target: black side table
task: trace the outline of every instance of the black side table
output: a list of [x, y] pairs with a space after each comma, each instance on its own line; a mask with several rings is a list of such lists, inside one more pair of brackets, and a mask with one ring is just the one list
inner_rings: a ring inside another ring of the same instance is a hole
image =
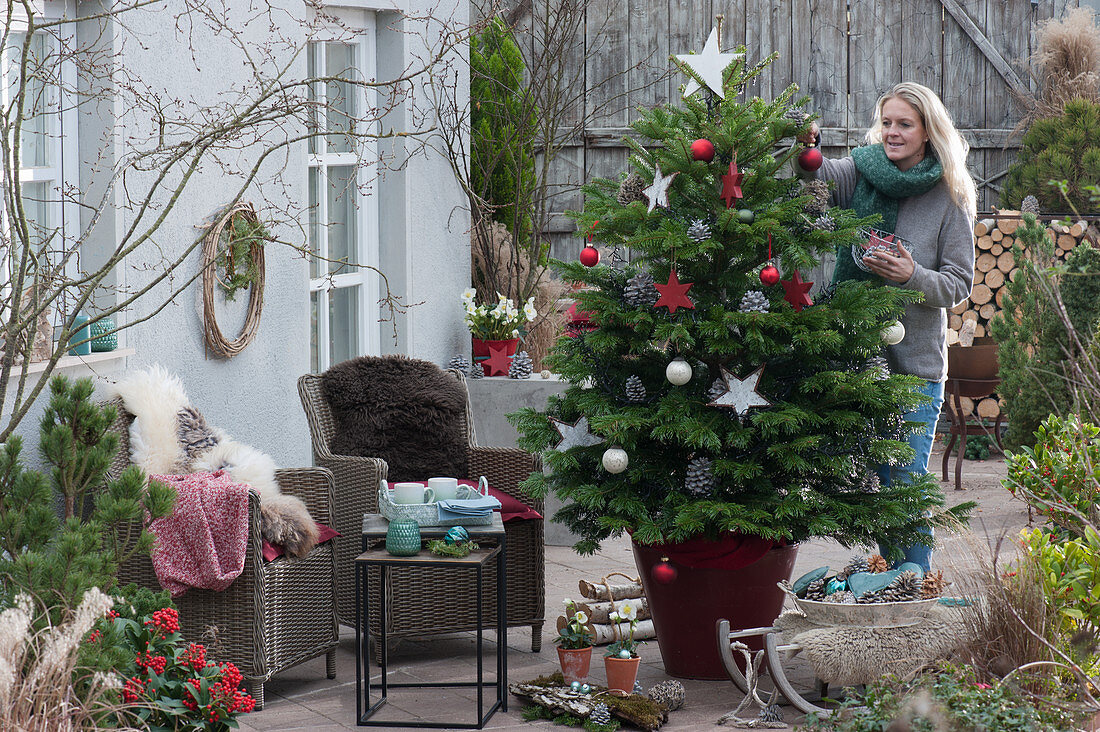
[[[498, 708], [507, 711], [507, 644], [505, 568], [506, 549], [501, 525], [499, 546], [479, 549], [464, 558], [440, 557], [424, 551], [413, 557], [395, 557], [381, 548], [368, 549], [356, 559], [356, 584], [357, 722], [358, 726], [475, 729], [481, 729]], [[477, 650], [477, 681], [405, 683], [389, 683], [387, 677], [388, 656], [386, 631], [389, 612], [386, 585], [392, 567], [417, 565], [449, 568], [455, 571], [472, 571], [476, 574], [477, 600], [476, 646]], [[387, 702], [389, 688], [428, 688], [433, 687], [477, 687], [477, 723], [374, 721], [369, 719]], [[497, 577], [497, 675], [495, 681], [486, 682], [484, 678], [483, 645], [483, 574], [485, 566], [494, 558], [498, 558]], [[367, 610], [371, 601], [366, 575], [371, 565], [380, 568], [380, 599], [382, 618], [378, 640], [380, 646], [380, 698], [372, 704], [368, 646], [370, 633]], [[364, 519], [363, 541], [366, 545], [376, 532], [376, 525], [368, 526], [369, 516]], [[496, 697], [489, 708], [485, 710], [484, 689], [496, 687]], [[433, 528], [442, 536], [446, 528], [424, 527], [423, 535], [431, 537]], [[486, 535], [494, 534], [493, 527], [480, 527]], [[379, 515], [382, 526], [388, 523]]]

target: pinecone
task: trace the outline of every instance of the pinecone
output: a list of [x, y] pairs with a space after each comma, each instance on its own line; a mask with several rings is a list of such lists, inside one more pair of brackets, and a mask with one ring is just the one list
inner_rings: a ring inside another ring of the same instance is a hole
[[777, 704], [769, 704], [762, 708], [758, 715], [758, 719], [762, 722], [767, 723], [776, 723], [783, 722], [781, 710]]
[[878, 493], [881, 489], [881, 480], [876, 472], [869, 473], [860, 480], [857, 486], [858, 490], [864, 493]]
[[889, 571], [889, 564], [880, 554], [874, 554], [867, 558], [868, 569], [867, 571], [874, 573], [879, 573]]
[[849, 562], [844, 568], [841, 573], [837, 573], [839, 578], [842, 574], [845, 579], [853, 574], [861, 572], [870, 572], [867, 557], [859, 555], [853, 555]]
[[826, 596], [825, 601], [840, 604], [854, 604], [857, 602], [853, 592], [846, 590], [841, 590]]
[[643, 271], [630, 278], [624, 290], [623, 299], [628, 306], [635, 307], [643, 307], [650, 306], [658, 300], [659, 293], [654, 286], [654, 279], [649, 273]]
[[751, 313], [755, 312], [762, 313], [767, 313], [770, 309], [770, 304], [766, 295], [760, 291], [751, 290], [746, 292], [740, 302], [739, 311], [743, 313]]
[[464, 355], [455, 355], [448, 363], [446, 368], [460, 371], [464, 373], [470, 369], [470, 362]]
[[811, 582], [807, 588], [804, 599], [814, 601], [824, 601], [826, 597], [825, 590], [826, 580], [823, 578]]
[[873, 369], [877, 372], [875, 376], [876, 380], [884, 380], [889, 377], [891, 373], [888, 361], [883, 356], [876, 356], [867, 360], [863, 366], [864, 371]]
[[801, 126], [805, 123], [809, 116], [809, 114], [800, 109], [789, 109], [784, 114], [784, 118], [794, 121], [797, 125]]
[[836, 231], [836, 223], [832, 216], [828, 213], [823, 213], [813, 221], [812, 225], [814, 229], [825, 231]]
[[589, 718], [592, 723], [598, 725], [609, 725], [611, 722], [611, 714], [609, 708], [606, 703], [600, 702], [593, 707], [590, 713]]
[[627, 400], [636, 403], [645, 401], [647, 397], [646, 390], [640, 378], [636, 375], [631, 375], [626, 381], [625, 390]]
[[1039, 201], [1035, 196], [1029, 194], [1023, 199], [1020, 209], [1022, 213], [1030, 213], [1036, 215], [1040, 214]]
[[705, 495], [714, 489], [716, 482], [711, 470], [711, 461], [704, 457], [696, 457], [691, 460], [687, 467], [684, 488], [693, 495]]
[[921, 599], [922, 584], [922, 580], [915, 572], [909, 571], [904, 571], [885, 589], [885, 593], [892, 599], [889, 601], [912, 601]]
[[467, 378], [474, 380], [484, 378], [484, 370], [481, 364], [475, 361], [470, 367], [467, 373]]
[[716, 399], [727, 391], [726, 383], [721, 379], [716, 379], [709, 388], [707, 393], [709, 399], [714, 400]]
[[514, 355], [508, 371], [509, 378], [516, 379], [527, 379], [531, 376], [532, 370], [532, 360], [526, 351], [521, 351]]
[[635, 172], [632, 172], [621, 182], [617, 196], [618, 202], [623, 206], [627, 206], [636, 201], [645, 201], [647, 200], [643, 192], [647, 185], [643, 178]]
[[800, 195], [805, 196], [809, 196], [810, 200], [805, 203], [803, 207], [803, 212], [813, 220], [825, 214], [829, 208], [829, 189], [827, 183], [819, 179], [814, 179], [804, 183]]
[[698, 243], [705, 241], [711, 237], [711, 228], [706, 222], [700, 219], [695, 219], [688, 229], [688, 236], [693, 240]]
[[644, 694], [644, 690], [642, 686], [639, 681], [635, 680], [634, 684], [632, 688], [632, 694], [642, 695]]
[[674, 680], [665, 680], [650, 688], [648, 695], [652, 700], [663, 706], [670, 711], [674, 711], [683, 706], [685, 699], [685, 689], [681, 682]]
[[921, 595], [922, 599], [930, 599], [942, 596], [944, 590], [948, 583], [944, 581], [942, 571], [928, 572], [922, 580], [921, 591]]

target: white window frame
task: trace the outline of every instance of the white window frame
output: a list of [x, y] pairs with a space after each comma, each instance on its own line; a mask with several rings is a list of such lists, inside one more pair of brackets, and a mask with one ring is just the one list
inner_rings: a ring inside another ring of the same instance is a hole
[[[19, 171], [20, 183], [54, 182], [50, 192], [51, 222], [55, 222], [65, 248], [79, 230], [79, 211], [76, 202], [64, 198], [64, 191], [79, 190], [78, 118], [75, 101], [70, 90], [76, 89], [77, 79], [75, 63], [63, 60], [60, 69], [61, 88], [57, 90], [58, 127], [49, 131], [52, 166], [22, 166]], [[39, 9], [38, 17], [49, 21], [74, 17], [74, 0], [47, 0]], [[75, 43], [75, 26], [71, 23], [65, 23], [50, 32], [40, 31], [55, 52], [60, 52], [60, 40], [55, 36], [61, 36], [65, 47], [72, 48]], [[0, 101], [6, 109], [11, 102], [9, 55], [7, 47], [0, 50]], [[12, 296], [9, 300], [12, 279], [9, 258], [3, 255], [0, 259], [0, 299], [16, 304], [20, 298]], [[79, 276], [79, 250], [65, 262], [64, 276], [71, 280]], [[50, 315], [55, 326], [68, 316], [71, 303], [59, 302]], [[11, 33], [25, 33], [27, 29], [26, 19], [17, 8], [11, 24]], [[0, 225], [9, 231], [10, 219], [5, 209], [0, 216]]]
[[[377, 183], [374, 179], [375, 191], [356, 197], [356, 238], [355, 245], [359, 266], [349, 272], [332, 275], [327, 274], [329, 264], [325, 260], [318, 261], [319, 269], [326, 274], [309, 280], [310, 307], [315, 293], [318, 299], [316, 325], [311, 321], [311, 338], [317, 339], [317, 367], [322, 372], [332, 365], [329, 346], [331, 327], [329, 320], [329, 298], [332, 291], [339, 288], [359, 287], [358, 352], [352, 355], [380, 354], [380, 331], [378, 324], [379, 281], [377, 273], [367, 267], [379, 267], [379, 237]], [[328, 177], [322, 172], [331, 167], [356, 165], [356, 186], [364, 191], [372, 181], [361, 160], [377, 160], [377, 141], [360, 138], [357, 151], [338, 153], [327, 152], [323, 138], [318, 138], [318, 152], [311, 153], [306, 145], [307, 175], [312, 177], [315, 170], [321, 170], [316, 216], [320, 241], [310, 241], [310, 250], [326, 258], [328, 253], [328, 238], [325, 234], [328, 199], [324, 184]], [[358, 73], [364, 79], [376, 78], [376, 20], [374, 11], [354, 9], [341, 13], [345, 27], [329, 36], [317, 37], [310, 42], [306, 52], [313, 54], [316, 44], [339, 43], [353, 45]], [[356, 109], [360, 113], [376, 106], [374, 91], [357, 87]], [[324, 75], [324, 53], [319, 53], [322, 66], [315, 69], [319, 76]], [[357, 30], [352, 36], [346, 28], [350, 26]]]

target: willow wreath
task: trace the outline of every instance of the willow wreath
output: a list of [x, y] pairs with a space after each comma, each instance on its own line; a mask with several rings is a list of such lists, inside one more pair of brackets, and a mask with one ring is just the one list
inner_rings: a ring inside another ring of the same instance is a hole
[[[203, 243], [202, 257], [203, 277], [203, 318], [206, 344], [215, 354], [227, 358], [237, 355], [253, 340], [258, 329], [262, 310], [265, 276], [264, 244], [267, 234], [253, 205], [248, 202], [239, 202], [228, 209], [207, 233]], [[227, 340], [217, 323], [214, 294], [216, 282], [222, 286], [227, 299], [232, 299], [238, 288], [248, 286], [250, 291], [245, 321], [238, 336], [232, 341]], [[218, 277], [219, 263], [223, 266], [225, 273], [224, 279]]]

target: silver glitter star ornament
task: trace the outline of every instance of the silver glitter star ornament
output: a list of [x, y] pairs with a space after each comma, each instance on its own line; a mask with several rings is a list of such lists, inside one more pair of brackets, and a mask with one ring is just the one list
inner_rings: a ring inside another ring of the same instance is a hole
[[[726, 53], [720, 52], [717, 27], [711, 31], [701, 54], [676, 54], [676, 59], [686, 64], [703, 80], [707, 87], [719, 97], [725, 99], [725, 94], [723, 83], [723, 73], [726, 68], [735, 61], [742, 58], [742, 54]], [[701, 88], [697, 81], [689, 79], [683, 93], [683, 97], [689, 97]]]
[[668, 190], [672, 181], [678, 173], [673, 173], [667, 176], [662, 176], [661, 170], [658, 162], [655, 166], [655, 176], [652, 184], [643, 191], [649, 201], [648, 212], [652, 212], [656, 206], [669, 207], [668, 194]]
[[757, 391], [764, 369], [763, 365], [744, 379], [740, 379], [725, 369], [721, 370], [721, 381], [724, 386], [724, 391], [716, 396], [709, 406], [724, 407], [731, 408], [739, 414], [743, 414], [752, 407], [763, 407], [772, 406], [770, 402]]
[[587, 417], [582, 417], [574, 424], [570, 424], [553, 419], [550, 420], [563, 438], [552, 448], [560, 452], [564, 452], [574, 447], [589, 447], [603, 443], [604, 439], [590, 433]]

